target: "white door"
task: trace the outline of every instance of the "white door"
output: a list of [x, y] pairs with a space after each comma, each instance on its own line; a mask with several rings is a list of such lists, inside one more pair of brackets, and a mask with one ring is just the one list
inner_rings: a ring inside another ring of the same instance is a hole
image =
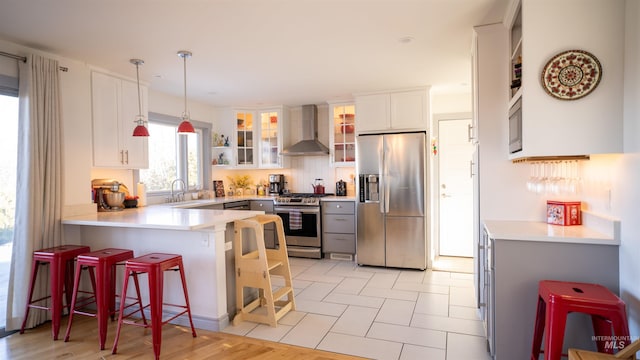
[[473, 184], [471, 174], [471, 162], [474, 149], [474, 145], [468, 141], [468, 133], [471, 119], [460, 119], [458, 120], [439, 120], [438, 125], [439, 151], [438, 167], [439, 181], [438, 185], [439, 197], [439, 256], [450, 256], [473, 257]]

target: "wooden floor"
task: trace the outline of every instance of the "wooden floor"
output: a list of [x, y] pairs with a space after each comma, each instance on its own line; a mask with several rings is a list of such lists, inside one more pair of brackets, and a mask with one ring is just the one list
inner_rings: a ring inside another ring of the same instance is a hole
[[[75, 316], [69, 343], [63, 341], [66, 328], [66, 316], [63, 320], [58, 341], [52, 341], [50, 321], [34, 329], [28, 330], [22, 335], [16, 333], [0, 340], [0, 359], [20, 360], [25, 359], [112, 359], [154, 359], [150, 330], [132, 326], [123, 326], [116, 355], [111, 354], [115, 333], [115, 322], [110, 323], [105, 350], [99, 351], [97, 327], [96, 319], [83, 316]], [[197, 330], [197, 337], [193, 339], [189, 328], [167, 324], [163, 328], [161, 359], [183, 359], [198, 360], [202, 359], [231, 360], [257, 359], [334, 360], [361, 359], [356, 357], [294, 346], [217, 332]]]

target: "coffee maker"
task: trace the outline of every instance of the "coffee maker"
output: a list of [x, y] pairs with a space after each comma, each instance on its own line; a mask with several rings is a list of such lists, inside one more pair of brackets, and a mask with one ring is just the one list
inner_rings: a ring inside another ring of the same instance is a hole
[[272, 195], [280, 195], [283, 193], [285, 181], [284, 176], [283, 174], [270, 174], [269, 177], [269, 194]]

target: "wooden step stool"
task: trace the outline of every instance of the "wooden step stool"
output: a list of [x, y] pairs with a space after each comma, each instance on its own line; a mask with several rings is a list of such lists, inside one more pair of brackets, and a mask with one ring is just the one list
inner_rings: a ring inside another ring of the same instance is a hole
[[[277, 215], [259, 215], [250, 219], [234, 221], [235, 232], [234, 243], [236, 279], [236, 300], [237, 312], [232, 323], [236, 325], [245, 320], [267, 324], [276, 327], [278, 320], [291, 310], [295, 310], [295, 304], [289, 263], [282, 219]], [[264, 241], [264, 224], [275, 223], [277, 240], [279, 244], [279, 249], [266, 249]], [[244, 306], [244, 287], [258, 288], [259, 297]], [[273, 292], [271, 275], [278, 275], [284, 278], [285, 285]], [[255, 246], [252, 246], [253, 241], [245, 241], [245, 246], [251, 249], [243, 250], [243, 240], [249, 239], [252, 234], [255, 238]], [[260, 313], [259, 309], [255, 312], [253, 311], [260, 307], [264, 307], [266, 314]], [[288, 300], [280, 300], [286, 295]]]

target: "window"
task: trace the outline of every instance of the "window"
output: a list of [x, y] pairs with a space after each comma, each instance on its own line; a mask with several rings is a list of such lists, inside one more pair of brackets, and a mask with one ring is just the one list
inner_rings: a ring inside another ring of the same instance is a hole
[[0, 286], [0, 338], [4, 334], [7, 293], [11, 261], [15, 216], [17, 160], [18, 116], [18, 102], [17, 93], [0, 90], [0, 123], [3, 129], [0, 133], [0, 152], [4, 158], [0, 163]]
[[205, 165], [210, 163], [210, 155], [208, 150], [210, 134], [210, 125], [192, 120], [196, 132], [192, 134], [177, 135], [177, 126], [182, 119], [155, 113], [149, 113], [149, 169], [140, 169], [139, 180], [145, 183], [149, 195], [164, 195], [171, 191], [172, 182], [177, 179], [182, 179], [190, 191], [209, 188], [210, 173]]

